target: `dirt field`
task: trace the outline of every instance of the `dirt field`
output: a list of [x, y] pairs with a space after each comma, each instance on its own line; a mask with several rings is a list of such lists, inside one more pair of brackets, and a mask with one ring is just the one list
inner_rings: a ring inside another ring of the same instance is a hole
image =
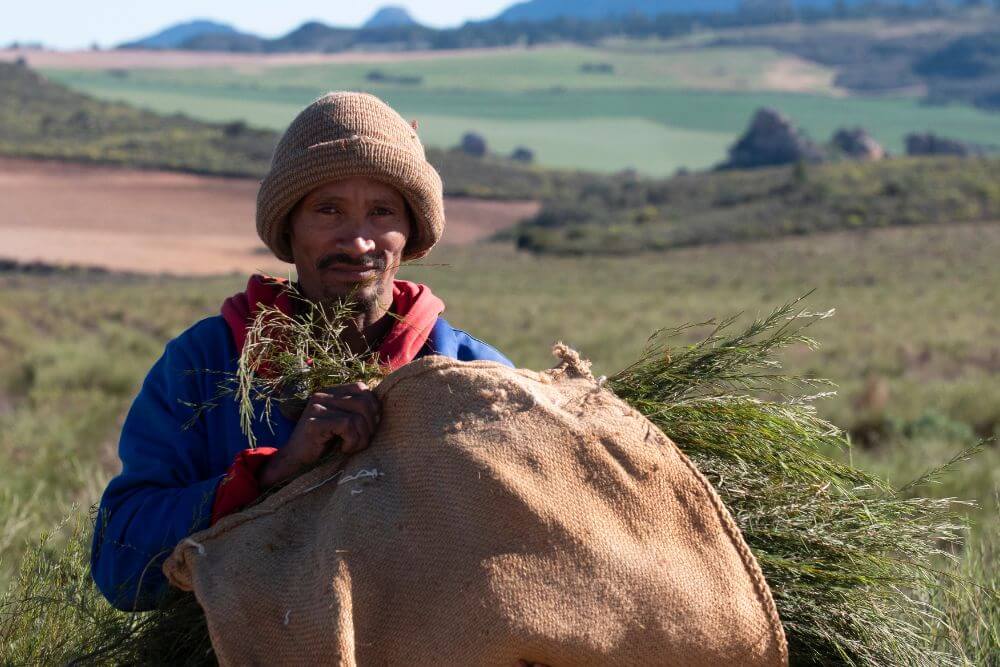
[[[184, 275], [258, 271], [285, 273], [289, 266], [273, 258], [262, 245], [255, 232], [254, 213], [257, 182], [251, 179], [231, 179], [162, 172], [0, 158], [0, 258], [102, 267], [117, 270]], [[466, 244], [478, 241], [536, 212], [536, 202], [504, 202], [448, 198], [445, 202], [448, 222], [443, 244]]]
[[177, 50], [132, 50], [120, 49], [101, 51], [82, 50], [76, 51], [58, 51], [34, 49], [0, 49], [0, 62], [11, 62], [22, 56], [32, 68], [96, 70], [144, 68], [153, 69], [186, 69], [200, 67], [227, 67], [256, 69], [261, 67], [316, 64], [377, 63], [448, 58], [463, 58], [480, 57], [525, 50], [518, 47], [498, 47], [494, 48], [389, 52], [295, 53], [269, 54], [185, 51]]
[[778, 60], [766, 69], [763, 75], [763, 85], [768, 90], [795, 92], [814, 92], [822, 94], [832, 94], [836, 96], [843, 96], [847, 94], [845, 90], [837, 88], [835, 84], [836, 71], [832, 69], [825, 70], [818, 67], [813, 63], [797, 57], [790, 56]]

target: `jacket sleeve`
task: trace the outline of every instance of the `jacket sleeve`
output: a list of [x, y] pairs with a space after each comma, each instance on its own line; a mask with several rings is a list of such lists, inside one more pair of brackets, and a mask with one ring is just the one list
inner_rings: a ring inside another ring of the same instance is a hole
[[239, 511], [259, 498], [262, 493], [257, 477], [262, 467], [278, 450], [272, 447], [258, 447], [254, 449], [245, 449], [239, 453], [218, 486], [211, 514], [212, 526], [224, 517]]
[[182, 400], [198, 405], [211, 397], [201, 395], [198, 365], [186, 351], [181, 337], [168, 343], [164, 354], [151, 369], [126, 418], [118, 445], [123, 471], [110, 482], [101, 500], [96, 520], [91, 556], [91, 571], [98, 588], [113, 605], [122, 610], [144, 610], [156, 607], [169, 588], [160, 567], [176, 544], [190, 534], [208, 526], [217, 486], [223, 475], [210, 475], [205, 430], [201, 419], [188, 424], [193, 412]]

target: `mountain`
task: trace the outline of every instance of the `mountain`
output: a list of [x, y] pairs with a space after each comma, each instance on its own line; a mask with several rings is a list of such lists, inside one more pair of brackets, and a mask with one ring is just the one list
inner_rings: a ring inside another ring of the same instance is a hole
[[333, 27], [317, 21], [309, 21], [281, 37], [268, 42], [267, 50], [273, 52], [294, 52], [298, 51], [333, 52], [348, 50], [356, 41], [357, 30], [350, 28]]
[[168, 49], [180, 48], [190, 41], [208, 35], [239, 35], [240, 33], [232, 26], [207, 20], [194, 20], [192, 21], [173, 25], [153, 35], [122, 44], [117, 48]]
[[[742, 8], [755, 9], [833, 9], [838, 6], [859, 5], [869, 0], [592, 0], [586, 3], [575, 0], [528, 0], [513, 5], [499, 14], [494, 20], [508, 22], [535, 22], [567, 17], [590, 20], [634, 14], [653, 16], [664, 14], [705, 14], [734, 12]], [[926, 0], [891, 0], [885, 4], [918, 5]]]
[[419, 25], [411, 16], [405, 7], [392, 5], [382, 7], [363, 24], [362, 29], [374, 29], [395, 28]]

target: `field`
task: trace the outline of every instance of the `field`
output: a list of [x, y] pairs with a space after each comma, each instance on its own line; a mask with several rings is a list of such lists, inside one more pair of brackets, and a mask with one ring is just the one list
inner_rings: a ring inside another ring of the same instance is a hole
[[[276, 135], [302, 106], [327, 89], [365, 88], [382, 96], [418, 124], [425, 145], [449, 148], [467, 129], [483, 133], [496, 154], [524, 145], [536, 152], [536, 166], [431, 149], [448, 191], [446, 239], [429, 258], [403, 268], [402, 277], [427, 283], [446, 301], [448, 321], [493, 344], [524, 368], [548, 368], [552, 343], [563, 340], [594, 361], [595, 374], [610, 374], [635, 360], [653, 330], [743, 312], [745, 320], [811, 291], [806, 307], [837, 314], [809, 331], [824, 344], [817, 352], [795, 347], [783, 357], [791, 372], [833, 379], [838, 392], [817, 402], [819, 414], [847, 430], [855, 444], [847, 457], [901, 485], [982, 439], [984, 450], [943, 477], [932, 493], [974, 500], [972, 542], [960, 556], [976, 581], [951, 630], [987, 646], [1000, 647], [1000, 600], [988, 597], [1000, 583], [1000, 262], [1000, 188], [996, 158], [901, 159], [687, 175], [657, 182], [618, 172], [628, 167], [656, 177], [717, 163], [758, 106], [774, 106], [796, 119], [815, 139], [826, 140], [836, 127], [862, 125], [896, 153], [906, 132], [931, 130], [945, 136], [1000, 145], [1000, 116], [964, 106], [929, 107], [906, 95], [858, 98], [835, 86], [836, 71], [762, 46], [706, 47], [713, 34], [667, 42], [608, 42], [602, 47], [513, 48], [451, 53], [274, 55], [116, 52], [27, 53], [30, 62], [52, 80], [102, 99], [97, 101], [35, 77], [35, 69], [0, 64], [0, 452], [7, 465], [0, 467], [0, 595], [41, 531], [57, 531], [42, 553], [56, 553], [68, 531], [58, 521], [85, 515], [119, 465], [115, 447], [123, 416], [149, 368], [170, 338], [217, 308], [254, 270], [288, 271], [262, 248], [253, 227], [255, 193]], [[107, 101], [118, 100], [177, 115], [158, 115]], [[548, 170], [548, 165], [585, 169], [601, 174]], [[970, 630], [979, 607], [992, 616]], [[861, 29], [891, 32], [891, 27], [868, 21]], [[0, 628], [0, 666], [6, 648]]]
[[[517, 146], [528, 146], [541, 165], [611, 172], [631, 167], [651, 176], [669, 175], [679, 168], [701, 169], [723, 161], [727, 149], [759, 106], [774, 106], [790, 116], [818, 141], [826, 141], [837, 127], [863, 125], [892, 152], [900, 153], [906, 133], [931, 130], [944, 136], [990, 144], [1000, 135], [1000, 116], [962, 106], [930, 107], [910, 97], [863, 98], [845, 95], [832, 85], [832, 70], [762, 47], [722, 48], [656, 46], [559, 47], [498, 51], [471, 58], [443, 55], [410, 61], [346, 62], [280, 65], [261, 55], [255, 67], [247, 57], [239, 66], [118, 68], [109, 56], [106, 69], [73, 69], [71, 60], [45, 62], [43, 70], [49, 78], [101, 98], [120, 100], [165, 113], [181, 111], [197, 118], [221, 122], [241, 119], [253, 125], [281, 130], [307, 102], [329, 89], [366, 89], [383, 97], [409, 118], [417, 118], [426, 145], [444, 147], [456, 145], [464, 131], [476, 131], [484, 135], [494, 151], [505, 154]], [[611, 74], [582, 70], [587, 64], [611, 66]], [[384, 77], [379, 81], [368, 80], [375, 69]], [[409, 77], [419, 77], [419, 83], [399, 83]]]
[[[562, 339], [594, 360], [597, 373], [613, 371], [632, 361], [653, 329], [743, 311], [753, 315], [815, 288], [808, 305], [815, 310], [837, 307], [837, 316], [812, 332], [826, 343], [819, 352], [796, 351], [786, 359], [793, 370], [828, 376], [841, 386], [837, 397], [821, 401], [821, 412], [864, 438], [854, 457], [902, 481], [999, 428], [1000, 418], [996, 398], [1000, 389], [1000, 298], [997, 294], [1000, 225], [965, 225], [886, 230], [672, 251], [623, 259], [533, 258], [496, 244], [440, 248], [423, 265], [406, 268], [405, 277], [429, 283], [446, 300], [449, 320], [496, 345], [520, 365], [538, 368], [550, 366], [549, 347]], [[0, 275], [0, 454], [13, 463], [0, 471], [0, 580], [12, 572], [27, 541], [68, 513], [72, 504], [87, 508], [117, 466], [114, 445], [120, 419], [143, 376], [168, 339], [199, 318], [216, 312], [222, 299], [242, 287], [244, 276], [189, 279], [129, 277], [83, 273], [44, 275], [10, 272]], [[985, 506], [982, 517], [995, 512], [993, 493], [1000, 481], [1000, 451], [993, 443], [978, 461], [948, 478], [940, 492], [976, 498]]]
[[[285, 274], [289, 268], [266, 251], [256, 234], [254, 221], [257, 181], [253, 180], [14, 159], [0, 157], [0, 200], [5, 206], [0, 218], [0, 245], [5, 259], [101, 267], [121, 271], [199, 275], [261, 270]], [[446, 203], [449, 223], [446, 244], [464, 244], [485, 238], [538, 211], [534, 202], [502, 202], [449, 198]]]

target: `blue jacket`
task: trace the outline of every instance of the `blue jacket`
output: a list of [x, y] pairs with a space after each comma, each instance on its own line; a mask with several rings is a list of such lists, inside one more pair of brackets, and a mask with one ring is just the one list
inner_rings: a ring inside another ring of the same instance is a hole
[[[239, 452], [248, 447], [247, 437], [241, 431], [237, 403], [230, 396], [215, 407], [202, 412], [192, 424], [192, 405], [203, 405], [214, 397], [221, 373], [236, 373], [238, 356], [229, 328], [221, 315], [202, 320], [167, 344], [164, 354], [151, 369], [131, 407], [121, 433], [118, 453], [123, 465], [122, 472], [110, 482], [100, 502], [91, 553], [91, 573], [99, 589], [112, 604], [122, 610], [141, 610], [155, 607], [169, 588], [160, 567], [175, 545], [185, 537], [209, 526], [216, 488]], [[509, 360], [493, 348], [438, 318], [419, 356], [438, 354], [461, 360], [494, 360], [512, 366]], [[254, 426], [258, 443], [280, 448], [287, 442], [294, 424], [274, 410], [273, 431], [262, 421]]]

